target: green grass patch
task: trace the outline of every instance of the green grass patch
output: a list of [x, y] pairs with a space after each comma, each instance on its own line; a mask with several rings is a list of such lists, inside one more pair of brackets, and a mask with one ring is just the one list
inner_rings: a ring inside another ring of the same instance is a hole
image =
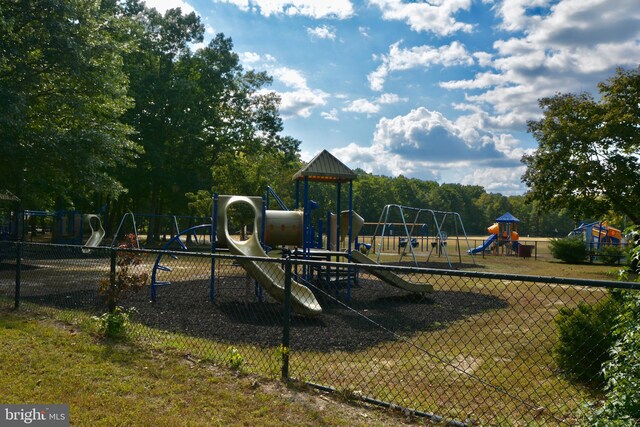
[[317, 393], [308, 393], [249, 375], [244, 375], [188, 355], [139, 346], [126, 341], [100, 340], [80, 327], [40, 317], [36, 318], [3, 310], [0, 314], [0, 358], [3, 362], [3, 374], [0, 379], [3, 403], [65, 403], [70, 405], [72, 425], [108, 426], [157, 425], [161, 426], [266, 425], [395, 425], [399, 420], [380, 411], [367, 411], [362, 408], [333, 401]]

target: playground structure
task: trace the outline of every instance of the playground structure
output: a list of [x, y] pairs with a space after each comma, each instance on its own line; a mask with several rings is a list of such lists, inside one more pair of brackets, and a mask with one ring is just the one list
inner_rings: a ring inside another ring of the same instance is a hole
[[75, 210], [44, 211], [36, 210], [21, 210], [20, 199], [7, 190], [0, 190], [0, 241], [46, 241], [56, 244], [63, 244], [82, 245], [86, 248], [96, 247], [100, 245], [105, 235], [100, 215], [90, 214], [83, 214]]
[[[462, 264], [462, 255], [460, 251], [460, 238], [464, 240], [468, 248], [471, 248], [461, 216], [456, 212], [449, 212], [390, 204], [384, 207], [381, 214], [373, 235], [372, 247], [376, 250], [378, 263], [383, 252], [383, 244], [385, 237], [391, 233], [394, 227], [400, 227], [400, 233], [395, 236], [399, 238], [400, 254], [399, 263], [407, 253], [411, 254], [414, 265], [418, 266], [418, 260], [415, 249], [419, 243], [418, 237], [427, 237], [427, 246], [430, 242], [430, 249], [425, 262], [429, 262], [432, 256], [445, 257], [450, 268], [454, 267], [447, 249], [447, 241], [455, 239], [458, 250], [458, 262]], [[433, 240], [429, 242], [429, 228], [433, 230]], [[374, 241], [379, 235], [379, 241]], [[392, 220], [399, 220], [399, 222], [392, 222]], [[412, 218], [411, 222], [406, 220]]]
[[491, 233], [488, 238], [479, 246], [468, 251], [470, 255], [481, 253], [488, 251], [495, 255], [499, 254], [508, 255], [518, 255], [520, 246], [518, 230], [518, 225], [520, 220], [507, 211], [506, 213], [495, 220], [496, 222], [486, 229]]
[[17, 240], [18, 236], [22, 235], [20, 217], [19, 213], [20, 209], [20, 199], [16, 196], [7, 190], [0, 190], [0, 241], [13, 240]]
[[[136, 213], [131, 212], [127, 212], [122, 217], [113, 235], [111, 246], [117, 245], [126, 234], [133, 234], [135, 238], [135, 243], [138, 248], [142, 248], [144, 241], [144, 246], [153, 247], [157, 247], [158, 243], [165, 245], [167, 241], [171, 241], [176, 236], [181, 235], [185, 236], [186, 244], [205, 245], [210, 246], [210, 231], [211, 217], [199, 217], [183, 215]], [[198, 227], [205, 222], [209, 224], [209, 228]], [[186, 246], [182, 249], [187, 250]], [[185, 233], [186, 229], [190, 231]]]
[[569, 236], [581, 236], [591, 251], [596, 252], [600, 250], [604, 246], [619, 246], [623, 241], [622, 231], [616, 228], [609, 226], [607, 221], [601, 221], [588, 223], [584, 222], [569, 233]]
[[[352, 263], [377, 264], [352, 248], [364, 221], [352, 208], [352, 181], [357, 175], [325, 150], [292, 177], [296, 182], [296, 209], [289, 210], [271, 188], [265, 196], [214, 195], [213, 202], [212, 224], [205, 224], [182, 231], [168, 242], [163, 249], [168, 249], [175, 243], [182, 251], [187, 249], [181, 237], [189, 234], [197, 227], [211, 232], [212, 254], [225, 246], [232, 254], [246, 256], [250, 259], [240, 259], [239, 263], [256, 282], [256, 295], [260, 296], [263, 289], [280, 303], [284, 301], [285, 271], [276, 263], [259, 260], [271, 257], [268, 252], [279, 246], [283, 247], [282, 254], [303, 259], [321, 259], [329, 261], [345, 258]], [[309, 287], [320, 284], [333, 286], [337, 294], [340, 283], [346, 287], [346, 298], [349, 302], [351, 286], [359, 279], [351, 267], [341, 268], [327, 266], [315, 272], [306, 266], [291, 280], [291, 298], [293, 311], [306, 316], [318, 315], [323, 310]], [[340, 215], [328, 211], [326, 227], [320, 221], [316, 230], [311, 223], [311, 212], [319, 206], [309, 198], [309, 181], [334, 183], [337, 187], [337, 205]], [[229, 232], [232, 207], [249, 206], [253, 219], [249, 237], [245, 240], [239, 240]], [[431, 292], [431, 284], [412, 284], [392, 272], [366, 269], [388, 284], [415, 293]], [[171, 285], [170, 281], [161, 276], [171, 273], [172, 269], [163, 259], [167, 256], [160, 254], [155, 261], [152, 274], [152, 301], [157, 299], [157, 287]], [[349, 209], [340, 211], [341, 185], [349, 182]], [[215, 301], [215, 261], [212, 260], [210, 283], [210, 301]], [[276, 200], [281, 210], [267, 209], [271, 198]], [[303, 197], [300, 201], [301, 183]], [[294, 247], [288, 251], [284, 246]]]

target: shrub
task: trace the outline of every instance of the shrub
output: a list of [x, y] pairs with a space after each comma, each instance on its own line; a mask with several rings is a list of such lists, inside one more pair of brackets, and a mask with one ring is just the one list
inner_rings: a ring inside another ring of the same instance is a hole
[[242, 366], [244, 362], [244, 357], [237, 348], [232, 346], [227, 349], [227, 365], [235, 371], [239, 371]]
[[122, 338], [126, 336], [126, 334], [129, 322], [129, 315], [125, 310], [120, 307], [118, 307], [112, 312], [108, 312], [98, 317], [92, 317], [98, 324], [98, 333], [102, 336], [113, 338]]
[[568, 263], [580, 263], [584, 261], [589, 254], [587, 246], [584, 242], [581, 237], [573, 236], [571, 237], [556, 239], [551, 239], [549, 244], [551, 253], [553, 257]]
[[135, 252], [126, 250], [135, 248], [135, 236], [131, 234], [124, 237], [122, 242], [118, 247], [116, 264], [117, 270], [113, 279], [106, 277], [100, 282], [99, 293], [105, 297], [105, 302], [109, 308], [110, 313], [114, 311], [118, 303], [124, 300], [127, 296], [140, 290], [144, 287], [148, 279], [148, 272], [135, 272], [135, 268], [141, 264], [142, 260], [140, 255]]
[[610, 359], [609, 350], [613, 344], [613, 340], [611, 332], [615, 325], [615, 319], [621, 305], [621, 300], [619, 292], [612, 292], [598, 303], [591, 305], [583, 303], [574, 308], [562, 308], [555, 320], [559, 336], [553, 352], [558, 367], [570, 377], [580, 381], [591, 382], [599, 385], [603, 385], [602, 365]]
[[598, 253], [598, 257], [601, 262], [608, 265], [617, 264], [625, 257], [625, 251], [622, 247], [615, 245], [607, 245], [602, 247], [601, 247]]
[[607, 393], [604, 405], [593, 413], [588, 420], [589, 425], [601, 427], [610, 426], [636, 426], [640, 425], [640, 364], [640, 291], [629, 291], [624, 294], [624, 302], [621, 313], [616, 320], [618, 324], [613, 331], [616, 341], [610, 352], [611, 360], [605, 364], [604, 373], [607, 384]]
[[116, 269], [114, 277], [109, 276], [101, 280], [98, 292], [103, 296], [108, 309], [108, 312], [97, 318], [100, 324], [100, 333], [104, 336], [118, 338], [125, 336], [127, 327], [129, 323], [129, 315], [124, 308], [117, 305], [132, 293], [139, 292], [145, 285], [148, 278], [148, 273], [144, 272], [135, 272], [135, 267], [141, 264], [142, 260], [139, 254], [135, 252], [126, 250], [136, 248], [134, 235], [128, 234], [123, 240], [116, 255]]
[[227, 355], [226, 359], [228, 366], [234, 370], [239, 371], [244, 363], [244, 358], [236, 347], [230, 346], [227, 350]]

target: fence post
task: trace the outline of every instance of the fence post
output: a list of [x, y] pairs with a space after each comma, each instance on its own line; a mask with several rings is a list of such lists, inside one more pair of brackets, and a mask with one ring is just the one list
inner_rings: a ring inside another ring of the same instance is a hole
[[21, 279], [21, 269], [22, 247], [22, 242], [17, 240], [16, 245], [16, 259], [15, 282], [15, 293], [14, 308], [18, 310], [20, 303]]
[[284, 299], [283, 329], [282, 344], [282, 359], [281, 380], [286, 382], [289, 378], [289, 356], [290, 334], [291, 301], [292, 265], [291, 260], [288, 256], [284, 262], [285, 268]]
[[[110, 249], [110, 286], [111, 290], [110, 294], [113, 295], [113, 292], [116, 285], [116, 272], [117, 256], [117, 252], [116, 248], [112, 247]], [[115, 312], [116, 306], [115, 300], [112, 297], [109, 301], [108, 310], [111, 313]]]

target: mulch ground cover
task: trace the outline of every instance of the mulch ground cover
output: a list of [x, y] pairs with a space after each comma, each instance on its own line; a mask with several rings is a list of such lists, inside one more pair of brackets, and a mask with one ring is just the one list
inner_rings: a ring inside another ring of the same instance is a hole
[[[506, 301], [491, 295], [466, 291], [444, 291], [435, 286], [434, 292], [422, 295], [415, 295], [391, 286], [367, 274], [361, 274], [358, 284], [350, 286], [348, 299], [346, 284], [338, 287], [318, 285], [313, 290], [323, 309], [322, 314], [312, 319], [295, 314], [291, 319], [290, 340], [292, 349], [326, 352], [337, 351], [357, 351], [419, 332], [444, 328], [447, 324], [483, 312], [507, 307]], [[215, 285], [215, 302], [209, 300], [209, 280], [201, 279], [180, 281], [158, 289], [156, 302], [151, 302], [149, 287], [127, 299], [124, 305], [129, 308], [135, 307], [134, 320], [153, 328], [230, 343], [242, 343], [260, 346], [277, 346], [282, 342], [283, 324], [283, 306], [264, 292], [260, 293], [253, 280], [241, 269], [237, 267], [237, 271], [218, 276]], [[79, 309], [94, 313], [103, 313], [105, 309], [97, 290], [97, 280], [87, 280], [86, 276], [74, 280], [73, 274], [63, 282], [48, 283], [49, 268], [42, 268], [24, 275], [21, 290], [22, 301], [62, 308]], [[10, 293], [8, 280], [0, 280], [0, 285]]]

